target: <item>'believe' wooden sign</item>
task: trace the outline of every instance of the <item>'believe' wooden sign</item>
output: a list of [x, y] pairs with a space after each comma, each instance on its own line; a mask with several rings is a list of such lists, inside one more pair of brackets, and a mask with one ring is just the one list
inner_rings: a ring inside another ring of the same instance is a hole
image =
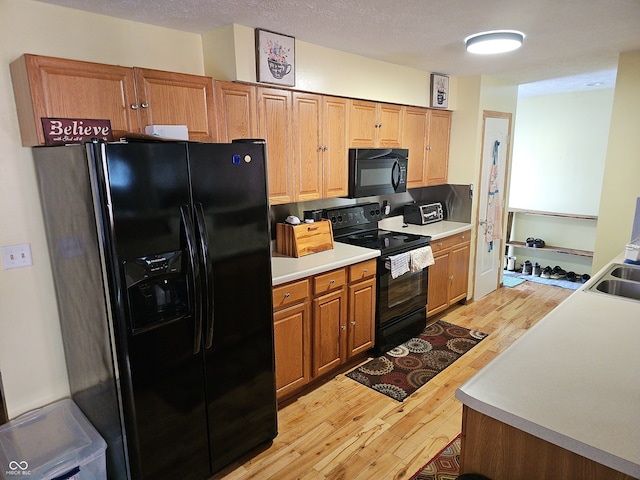
[[93, 119], [76, 119], [54, 118], [42, 118], [43, 129], [46, 145], [58, 145], [84, 143], [95, 138], [100, 140], [109, 141], [113, 141], [111, 126], [109, 120]]

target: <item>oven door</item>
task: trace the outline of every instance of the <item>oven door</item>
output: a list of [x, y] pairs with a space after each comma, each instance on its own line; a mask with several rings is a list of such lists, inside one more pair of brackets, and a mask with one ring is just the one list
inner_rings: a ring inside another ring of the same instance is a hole
[[385, 324], [426, 307], [427, 301], [428, 269], [426, 268], [417, 272], [408, 272], [396, 278], [392, 278], [391, 273], [384, 265], [388, 257], [379, 257], [378, 262], [379, 287], [378, 300], [378, 328], [384, 328]]

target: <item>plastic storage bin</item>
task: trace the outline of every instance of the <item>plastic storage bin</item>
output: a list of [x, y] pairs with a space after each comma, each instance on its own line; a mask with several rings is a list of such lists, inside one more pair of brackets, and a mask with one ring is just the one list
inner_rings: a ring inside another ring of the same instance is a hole
[[71, 399], [65, 399], [24, 414], [4, 425], [0, 426], [0, 478], [8, 480], [22, 478], [33, 480], [106, 480], [106, 462], [105, 457], [106, 443]]

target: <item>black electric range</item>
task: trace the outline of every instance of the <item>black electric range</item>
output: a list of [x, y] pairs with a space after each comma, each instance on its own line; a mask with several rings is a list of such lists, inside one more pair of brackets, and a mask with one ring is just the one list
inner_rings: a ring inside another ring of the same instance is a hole
[[401, 232], [394, 232], [378, 228], [378, 223], [383, 217], [379, 203], [369, 203], [352, 206], [327, 209], [323, 211], [323, 217], [329, 219], [332, 223], [333, 232], [335, 241], [372, 249], [380, 250], [382, 255], [392, 255], [414, 249], [423, 246], [429, 245], [431, 237]]
[[422, 333], [426, 325], [428, 268], [407, 272], [394, 278], [390, 271], [390, 258], [429, 245], [431, 237], [401, 232], [394, 232], [378, 228], [378, 223], [383, 217], [379, 203], [370, 203], [351, 206], [323, 210], [323, 217], [329, 219], [332, 223], [335, 241], [381, 251], [377, 261], [376, 278], [377, 294], [375, 328], [376, 333], [375, 348], [376, 354], [381, 354], [392, 349], [405, 341]]

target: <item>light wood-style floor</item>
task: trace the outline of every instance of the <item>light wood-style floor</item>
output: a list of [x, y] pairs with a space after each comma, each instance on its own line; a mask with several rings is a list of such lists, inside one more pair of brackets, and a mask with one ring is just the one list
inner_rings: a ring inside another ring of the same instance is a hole
[[571, 294], [572, 290], [530, 282], [525, 282], [514, 288], [501, 288], [479, 301], [454, 307], [435, 318], [490, 334], [481, 343], [401, 403], [363, 386], [341, 374], [279, 409], [279, 434], [269, 447], [230, 466], [211, 480], [270, 479], [395, 480], [408, 479], [461, 431], [462, 404], [454, 397], [455, 389], [512, 343], [546, 314]]

